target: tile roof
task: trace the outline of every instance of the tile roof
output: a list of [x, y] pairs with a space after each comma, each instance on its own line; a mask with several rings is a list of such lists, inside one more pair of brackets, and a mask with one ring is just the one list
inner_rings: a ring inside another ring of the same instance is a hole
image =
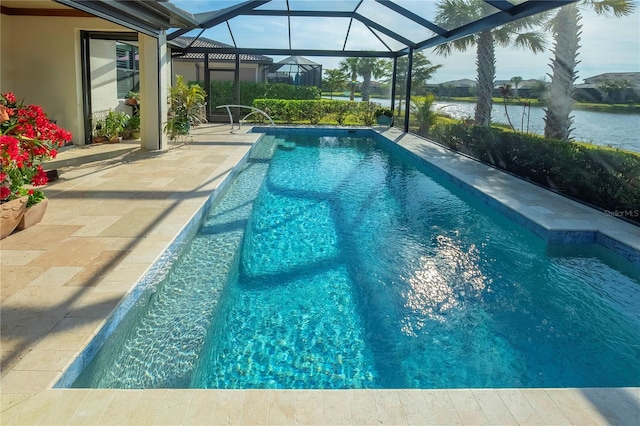
[[[179, 45], [201, 48], [209, 48], [213, 49], [220, 48], [233, 48], [233, 46], [220, 42], [203, 37], [192, 37], [182, 36], [175, 39], [174, 42]], [[243, 62], [273, 63], [273, 59], [267, 56], [262, 55], [244, 54], [240, 54], [240, 60]], [[204, 60], [204, 53], [198, 52], [188, 52], [184, 54], [180, 54], [180, 50], [179, 48], [173, 53], [174, 59], [189, 59]], [[235, 61], [235, 54], [229, 53], [209, 53], [209, 61]]]

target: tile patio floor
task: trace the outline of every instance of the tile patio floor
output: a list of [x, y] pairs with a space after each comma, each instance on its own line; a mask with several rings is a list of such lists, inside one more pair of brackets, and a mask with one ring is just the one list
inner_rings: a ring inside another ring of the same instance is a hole
[[[55, 162], [61, 177], [46, 189], [50, 200], [44, 220], [35, 227], [13, 234], [0, 242], [1, 277], [1, 336], [0, 421], [1, 425], [62, 424], [276, 424], [640, 424], [640, 389], [511, 389], [302, 391], [280, 390], [171, 390], [52, 389], [53, 384], [79, 351], [89, 342], [111, 311], [259, 137], [242, 131], [229, 132], [229, 125], [210, 125], [198, 129], [191, 146], [178, 146], [162, 152], [140, 151], [138, 143], [92, 146], [63, 151]], [[640, 229], [571, 202], [466, 159], [461, 158], [424, 141], [390, 129], [388, 137], [427, 158], [549, 227], [595, 227], [640, 249]]]

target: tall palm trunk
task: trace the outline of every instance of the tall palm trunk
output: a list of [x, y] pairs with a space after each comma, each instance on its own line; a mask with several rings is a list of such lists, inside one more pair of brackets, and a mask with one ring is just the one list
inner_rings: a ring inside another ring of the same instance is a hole
[[572, 110], [573, 100], [574, 83], [577, 78], [575, 68], [577, 64], [577, 52], [579, 47], [581, 26], [578, 6], [574, 3], [563, 7], [559, 10], [555, 29], [556, 39], [553, 51], [554, 57], [551, 64], [552, 72], [549, 88], [549, 98], [546, 110], [544, 137], [569, 141], [573, 119], [570, 115]]
[[370, 99], [370, 95], [371, 79], [372, 75], [371, 71], [366, 71], [362, 74], [363, 80], [362, 90], [361, 93], [362, 97], [362, 101], [368, 102]]
[[491, 120], [492, 100], [492, 93], [494, 85], [495, 73], [495, 54], [493, 34], [489, 31], [484, 31], [479, 34], [477, 45], [477, 71], [478, 75], [477, 80], [477, 101], [474, 120], [476, 125], [481, 126], [488, 126]]
[[355, 100], [355, 87], [357, 75], [357, 73], [354, 69], [351, 74], [351, 78], [350, 87], [351, 87], [350, 94], [350, 100], [353, 101]]

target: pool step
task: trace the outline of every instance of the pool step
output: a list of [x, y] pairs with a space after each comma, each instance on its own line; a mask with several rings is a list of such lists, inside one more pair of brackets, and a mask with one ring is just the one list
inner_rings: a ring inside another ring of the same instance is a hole
[[296, 145], [296, 143], [291, 141], [289, 141], [282, 139], [276, 139], [278, 148], [284, 150], [291, 150], [295, 149]]
[[249, 155], [250, 160], [266, 161], [271, 159], [280, 139], [278, 139], [274, 136], [266, 135], [261, 138], [259, 142], [255, 144], [251, 151]]
[[[237, 253], [240, 252], [247, 222], [250, 217], [253, 205], [269, 167], [270, 160], [276, 145], [274, 138], [263, 143], [256, 144], [250, 155], [248, 165], [230, 184], [224, 195], [216, 200], [196, 236], [176, 254], [174, 267], [163, 280], [150, 287], [128, 314], [107, 342], [102, 350], [91, 362], [72, 387], [85, 388], [182, 388], [189, 387], [194, 366], [214, 318], [222, 294], [229, 278], [237, 267]], [[180, 265], [192, 265], [186, 271]]]

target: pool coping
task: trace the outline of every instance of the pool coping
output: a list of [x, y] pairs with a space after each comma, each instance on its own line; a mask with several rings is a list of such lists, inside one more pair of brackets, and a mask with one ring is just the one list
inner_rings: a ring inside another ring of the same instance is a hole
[[[102, 389], [52, 389], [67, 367], [61, 369], [52, 382], [34, 393], [28, 390], [10, 390], [15, 386], [2, 386], [3, 424], [20, 424], [46, 422], [52, 419], [76, 420], [90, 413], [85, 423], [107, 423], [118, 417], [126, 423], [140, 417], [125, 407], [131, 402], [137, 409], [146, 408], [149, 419], [158, 419], [158, 414], [147, 409], [166, 412], [168, 407], [174, 409], [174, 418], [182, 418], [175, 423], [199, 423], [189, 414], [205, 400], [212, 407], [216, 407], [216, 417], [221, 409], [227, 412], [224, 422], [283, 424], [287, 423], [328, 424], [343, 423], [366, 424], [398, 424], [450, 423], [455, 424], [482, 423], [498, 424], [517, 423], [632, 423], [640, 414], [640, 388], [570, 389], [488, 389], [299, 391], [144, 390], [132, 391]], [[423, 139], [391, 129], [377, 132], [403, 146], [411, 146], [414, 153], [423, 150], [433, 156], [461, 160], [454, 154]], [[617, 235], [603, 226], [605, 235]], [[96, 326], [97, 331], [105, 324], [104, 320]], [[112, 410], [122, 410], [123, 414], [115, 415]], [[35, 370], [32, 374], [37, 375], [46, 371]], [[339, 414], [346, 407], [347, 415]], [[549, 229], [563, 229], [557, 225]], [[36, 390], [38, 384], [28, 388]], [[84, 345], [76, 354], [84, 350]]]
[[[575, 243], [591, 243], [598, 244], [618, 254], [634, 264], [640, 265], [640, 227], [584, 204], [463, 155], [459, 154], [428, 140], [417, 137], [403, 137], [402, 133], [394, 128], [380, 134], [406, 149], [432, 168], [439, 170], [441, 174], [462, 189], [478, 197], [486, 204], [526, 228], [550, 243], [568, 244]], [[549, 208], [549, 200], [553, 200], [554, 208]], [[455, 157], [455, 168], [450, 164]], [[558, 208], [563, 209], [562, 213], [557, 212]], [[479, 179], [479, 175], [484, 175], [484, 179]]]

